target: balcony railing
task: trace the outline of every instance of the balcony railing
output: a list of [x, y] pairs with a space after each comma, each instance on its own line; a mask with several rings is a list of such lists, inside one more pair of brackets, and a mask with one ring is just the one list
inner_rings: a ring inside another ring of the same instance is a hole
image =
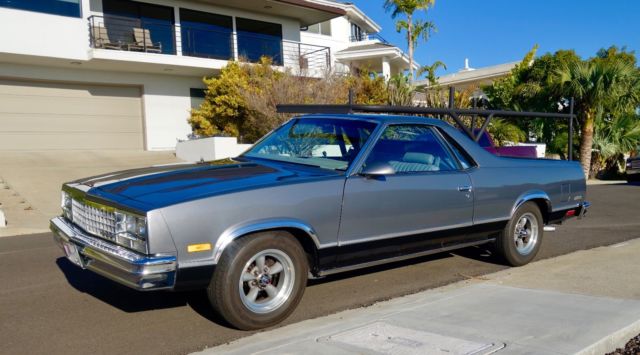
[[251, 32], [238, 32], [213, 30], [199, 26], [180, 26], [140, 19], [115, 16], [91, 16], [89, 20], [90, 34], [90, 43], [93, 48], [126, 51], [131, 51], [196, 57], [227, 60], [241, 60], [251, 62], [257, 62], [261, 57], [266, 56], [272, 58], [273, 64], [296, 70], [328, 70], [331, 66], [330, 48], [297, 42], [284, 40], [280, 38]]
[[388, 44], [389, 42], [385, 39], [378, 33], [372, 33], [370, 34], [362, 34], [355, 36], [351, 36], [350, 38], [350, 42], [373, 41], [376, 40], [380, 42]]

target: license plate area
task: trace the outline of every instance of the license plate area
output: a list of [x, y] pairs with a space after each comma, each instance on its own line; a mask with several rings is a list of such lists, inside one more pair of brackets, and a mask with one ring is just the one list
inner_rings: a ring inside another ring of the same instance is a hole
[[83, 262], [77, 247], [75, 244], [68, 242], [63, 242], [63, 248], [66, 256], [69, 261], [78, 266], [84, 268]]

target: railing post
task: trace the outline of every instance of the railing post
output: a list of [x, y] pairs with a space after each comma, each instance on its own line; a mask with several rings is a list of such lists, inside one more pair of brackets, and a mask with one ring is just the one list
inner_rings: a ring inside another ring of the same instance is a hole
[[[303, 68], [303, 62], [304, 58], [302, 57], [301, 48], [301, 42], [298, 42], [297, 44], [298, 50], [298, 54], [297, 52], [299, 70], [301, 71]], [[283, 66], [284, 64], [284, 57], [283, 59]], [[283, 49], [284, 47], [284, 41], [283, 43]]]
[[178, 7], [174, 7], [174, 15], [175, 23], [173, 27], [173, 34], [174, 46], [176, 53], [179, 57], [183, 55], [182, 50], [182, 36], [181, 31], [182, 33], [181, 25], [180, 12]]
[[96, 43], [95, 40], [94, 20], [94, 16], [93, 15], [88, 18], [89, 33], [90, 41], [90, 47], [92, 48], [96, 48], [95, 43]]
[[236, 61], [240, 60], [239, 59], [238, 40], [237, 31], [236, 18], [235, 15], [232, 19], [232, 28], [233, 30], [231, 38], [231, 43], [233, 55], [233, 59]]
[[573, 96], [570, 100], [570, 112], [568, 132], [568, 149], [567, 156], [569, 161], [573, 161], [573, 137], [574, 125], [573, 127], [574, 121], [574, 99]]

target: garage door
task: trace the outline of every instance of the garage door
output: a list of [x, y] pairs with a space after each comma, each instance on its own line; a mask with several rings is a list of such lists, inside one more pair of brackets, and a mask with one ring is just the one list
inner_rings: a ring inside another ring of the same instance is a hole
[[140, 89], [135, 87], [125, 87], [12, 81], [0, 79], [0, 151], [5, 150], [102, 149], [126, 149], [143, 150], [143, 131]]

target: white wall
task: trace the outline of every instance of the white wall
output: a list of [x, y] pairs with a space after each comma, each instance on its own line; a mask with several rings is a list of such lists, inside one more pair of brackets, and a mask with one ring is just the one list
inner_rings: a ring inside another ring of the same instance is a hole
[[0, 53], [8, 53], [61, 58], [73, 60], [86, 60], [88, 56], [89, 41], [88, 26], [83, 18], [77, 18], [4, 8], [0, 6]]
[[344, 49], [350, 45], [350, 33], [351, 33], [349, 20], [345, 17], [331, 19], [331, 36], [324, 35], [305, 31], [299, 31], [300, 35], [300, 42], [320, 46], [325, 46], [331, 48], [332, 62], [335, 63], [335, 53]]
[[201, 77], [184, 77], [172, 75], [124, 73], [119, 72], [49, 67], [12, 64], [1, 64], [0, 69], [0, 77], [30, 80], [60, 81], [78, 83], [125, 85], [136, 85], [142, 88], [143, 115], [146, 135], [146, 150], [170, 150], [175, 149], [177, 139], [186, 139], [191, 130], [187, 122], [191, 105], [190, 88], [203, 88]]
[[[69, 59], [70, 60], [88, 60], [90, 47], [89, 29], [87, 19], [92, 15], [102, 16], [102, 2], [98, 0], [82, 0], [82, 18], [77, 18], [39, 13], [30, 11], [18, 10], [0, 7], [0, 53], [7, 53]], [[273, 16], [195, 2], [187, 1], [155, 0], [145, 2], [173, 7], [181, 7], [194, 10], [271, 22], [282, 24], [283, 39], [291, 41], [300, 41], [300, 22], [292, 18]]]

